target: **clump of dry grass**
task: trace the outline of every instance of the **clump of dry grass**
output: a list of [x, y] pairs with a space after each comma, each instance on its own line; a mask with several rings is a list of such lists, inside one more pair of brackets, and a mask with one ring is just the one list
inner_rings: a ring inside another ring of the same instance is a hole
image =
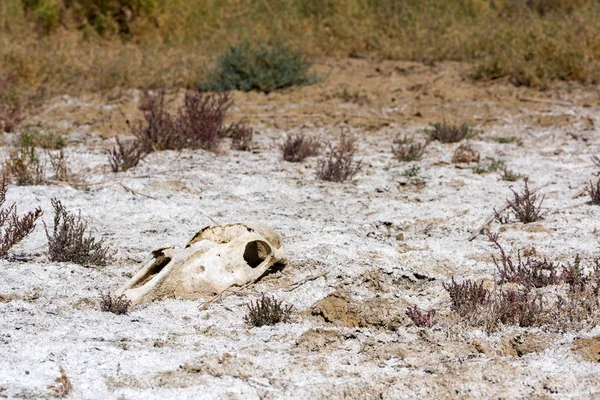
[[55, 379], [56, 385], [49, 385], [48, 387], [51, 391], [54, 396], [60, 398], [64, 398], [69, 396], [73, 389], [72, 383], [66, 373], [65, 369], [61, 366], [59, 366], [59, 369], [61, 376]]
[[525, 287], [532, 287], [539, 288], [560, 283], [562, 278], [559, 273], [559, 266], [547, 260], [539, 260], [532, 257], [526, 257], [524, 260], [518, 251], [516, 261], [509, 253], [508, 255], [500, 244], [497, 236], [488, 235], [488, 237], [493, 244], [500, 252], [500, 258], [492, 257], [499, 274], [499, 283], [504, 283], [508, 282], [517, 283]]
[[289, 322], [293, 306], [290, 305], [284, 306], [282, 301], [263, 295], [262, 297], [254, 302], [251, 302], [247, 305], [248, 309], [248, 313], [244, 318], [245, 322], [252, 326], [258, 327], [268, 325], [274, 325], [281, 322]]
[[143, 146], [141, 146], [137, 140], [135, 141], [123, 142], [117, 136], [116, 141], [116, 145], [108, 151], [108, 159], [112, 172], [124, 172], [138, 165], [140, 161], [144, 156]]
[[452, 305], [450, 308], [462, 316], [466, 316], [478, 312], [480, 308], [486, 305], [490, 302], [490, 292], [483, 287], [483, 282], [475, 283], [468, 279], [461, 283], [457, 283], [452, 276], [451, 282], [447, 284], [443, 282], [443, 287], [448, 293], [451, 299]]
[[309, 138], [302, 133], [288, 136], [284, 142], [280, 147], [282, 154], [284, 160], [290, 162], [302, 162], [305, 158], [318, 155], [321, 147], [320, 143], [317, 139]]
[[72, 176], [68, 163], [63, 150], [61, 150], [55, 153], [49, 152], [46, 153], [55, 174], [54, 179], [61, 182], [68, 182], [71, 180]]
[[407, 308], [405, 312], [406, 316], [411, 319], [412, 322], [418, 327], [425, 327], [429, 328], [433, 327], [436, 323], [434, 319], [436, 311], [432, 310], [425, 312], [421, 310], [415, 305]]
[[329, 145], [329, 150], [327, 155], [318, 161], [317, 172], [317, 178], [327, 181], [338, 182], [343, 182], [352, 178], [361, 170], [362, 166], [360, 161], [355, 161], [354, 157], [357, 150], [355, 137], [347, 136], [343, 131], [340, 140], [337, 146]]
[[13, 178], [16, 184], [21, 186], [32, 185], [38, 185], [44, 183], [46, 179], [45, 169], [38, 153], [35, 148], [32, 138], [26, 131], [19, 138], [18, 147], [10, 152], [8, 160], [4, 164], [4, 173]]
[[32, 127], [27, 127], [21, 135], [19, 141], [22, 145], [29, 142], [33, 146], [48, 150], [60, 150], [66, 147], [66, 143], [65, 138], [61, 135], [57, 133], [52, 131], [46, 132], [40, 130]]
[[10, 73], [4, 77], [0, 76], [0, 132], [13, 132], [16, 127], [25, 119], [22, 111], [21, 105], [15, 97], [11, 90], [14, 85], [14, 74]]
[[537, 194], [531, 192], [528, 185], [528, 179], [525, 177], [524, 184], [524, 191], [520, 194], [511, 189], [513, 193], [514, 199], [512, 200], [507, 200], [509, 210], [513, 213], [517, 220], [526, 224], [540, 220], [543, 216], [542, 204], [544, 199], [544, 195], [538, 200]]
[[464, 139], [472, 137], [474, 134], [472, 130], [468, 124], [464, 123], [459, 126], [444, 122], [442, 123], [437, 123], [433, 124], [429, 131], [429, 134], [432, 139], [440, 141], [442, 143], [454, 143], [462, 141]]
[[165, 99], [165, 90], [161, 90], [157, 94], [149, 96], [144, 103], [144, 121], [137, 126], [132, 127], [132, 133], [137, 139], [138, 144], [144, 153], [163, 150], [180, 150], [186, 148], [198, 149], [199, 148], [216, 151], [225, 129], [223, 123], [228, 109], [232, 103], [229, 93], [211, 94], [199, 90], [186, 92], [183, 106], [179, 108], [176, 115], [172, 115], [166, 108]]
[[131, 306], [131, 302], [125, 295], [115, 296], [109, 292], [105, 294], [101, 294], [100, 303], [101, 311], [106, 312], [110, 312], [114, 314], [119, 315], [127, 314]]
[[589, 196], [590, 196], [591, 204], [596, 205], [600, 205], [600, 178], [595, 185], [591, 180], [587, 189]]
[[405, 137], [404, 138], [397, 140], [397, 147], [392, 146], [392, 152], [396, 159], [403, 162], [415, 161], [419, 161], [422, 157], [426, 149], [430, 142], [429, 139], [422, 143], [413, 143], [413, 137]]
[[233, 150], [244, 151], [250, 151], [252, 148], [252, 141], [254, 132], [247, 122], [243, 121], [239, 121], [228, 126], [224, 131], [223, 136], [231, 138], [231, 147]]
[[86, 234], [88, 227], [87, 223], [82, 220], [80, 212], [77, 216], [69, 212], [66, 209], [58, 199], [52, 198], [52, 204], [54, 211], [54, 226], [51, 232], [44, 222], [44, 226], [48, 242], [50, 260], [58, 262], [72, 262], [83, 265], [93, 265], [104, 266], [110, 261], [109, 248], [105, 246], [103, 241]]
[[[17, 205], [14, 203], [7, 208], [0, 208], [0, 228], [4, 227], [0, 234], [0, 257], [5, 256], [10, 249], [30, 234], [34, 230], [36, 221], [43, 214], [41, 209], [38, 208], [20, 217], [17, 214]], [[0, 207], [2, 207], [6, 199], [6, 194], [8, 190], [8, 182], [3, 178], [0, 182]]]

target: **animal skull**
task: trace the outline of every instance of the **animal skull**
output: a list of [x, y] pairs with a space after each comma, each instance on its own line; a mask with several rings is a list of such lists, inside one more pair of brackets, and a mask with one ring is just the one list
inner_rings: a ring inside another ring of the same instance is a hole
[[131, 280], [116, 291], [117, 296], [124, 294], [131, 302], [132, 307], [141, 303], [169, 297], [184, 299], [194, 299], [219, 293], [233, 285], [241, 285], [257, 280], [274, 264], [286, 262], [286, 256], [282, 246], [281, 237], [266, 225], [256, 222], [246, 222], [206, 227], [196, 233], [184, 248], [171, 247], [158, 249], [152, 252], [152, 258]]

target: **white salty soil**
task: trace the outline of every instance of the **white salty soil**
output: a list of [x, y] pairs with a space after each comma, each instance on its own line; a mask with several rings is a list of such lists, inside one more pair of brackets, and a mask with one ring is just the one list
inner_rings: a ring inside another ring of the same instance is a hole
[[[20, 212], [42, 207], [46, 224], [52, 226], [51, 198], [58, 197], [70, 211], [80, 210], [94, 235], [103, 239], [115, 251], [113, 264], [96, 268], [48, 261], [43, 223], [39, 222], [35, 232], [11, 251], [19, 260], [0, 260], [0, 398], [50, 398], [62, 365], [73, 386], [70, 398], [84, 399], [311, 398], [589, 398], [600, 396], [600, 366], [583, 358], [573, 345], [575, 339], [600, 336], [600, 328], [572, 332], [505, 327], [489, 335], [476, 328], [454, 327], [442, 317], [449, 313], [450, 299], [441, 285], [451, 279], [492, 279], [497, 275], [491, 256], [496, 253], [483, 234], [468, 242], [469, 234], [511, 195], [510, 186], [521, 192], [523, 181], [503, 182], [498, 173], [479, 175], [450, 163], [457, 144], [431, 143], [420, 163], [402, 163], [394, 160], [389, 148], [398, 133], [422, 135], [423, 125], [390, 126], [368, 134], [353, 126], [348, 129], [357, 137], [363, 168], [351, 183], [329, 183], [315, 179], [316, 157], [296, 165], [282, 161], [278, 147], [284, 135], [301, 131], [326, 139], [338, 139], [339, 126], [287, 129], [257, 126], [255, 152], [228, 151], [220, 155], [199, 151], [153, 153], [129, 173], [110, 173], [104, 150], [111, 143], [92, 138], [66, 148], [69, 165], [87, 185], [10, 186], [7, 203], [17, 202]], [[207, 215], [220, 223], [253, 220], [265, 222], [283, 235], [290, 262], [282, 270], [269, 274], [246, 290], [268, 294], [294, 306], [293, 322], [252, 329], [244, 321], [247, 303], [259, 297], [252, 294], [232, 294], [199, 309], [206, 298], [196, 301], [166, 300], [140, 306], [123, 316], [99, 311], [99, 294], [115, 290], [137, 271], [152, 249], [165, 245], [183, 245], [197, 230], [212, 223]], [[487, 128], [470, 142], [481, 154], [483, 164], [486, 157], [503, 158], [510, 169], [528, 175], [532, 187], [543, 186], [545, 219], [532, 224], [491, 225], [503, 245], [513, 250], [534, 246], [538, 256], [566, 263], [579, 253], [586, 262], [599, 254], [600, 207], [587, 204], [587, 195], [573, 198], [592, 177], [591, 155], [600, 153], [599, 129], [574, 125], [567, 127], [527, 127], [517, 116]], [[336, 291], [357, 310], [361, 322], [328, 321], [310, 313], [315, 303]], [[440, 323], [432, 329], [415, 327], [404, 313], [409, 304], [439, 311]], [[568, 114], [594, 118], [599, 108], [550, 105], [545, 115]], [[517, 135], [523, 143], [499, 144], [490, 138]], [[406, 178], [402, 173], [413, 164], [421, 165], [418, 178]], [[324, 272], [328, 274], [289, 290], [291, 284]]]

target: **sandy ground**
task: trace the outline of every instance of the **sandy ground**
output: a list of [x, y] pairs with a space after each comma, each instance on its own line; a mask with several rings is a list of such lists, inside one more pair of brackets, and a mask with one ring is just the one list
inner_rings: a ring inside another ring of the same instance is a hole
[[[224, 151], [217, 155], [202, 151], [152, 153], [136, 168], [125, 173], [111, 174], [105, 154], [115, 135], [127, 135], [125, 120], [136, 121], [138, 91], [122, 90], [109, 98], [97, 95], [54, 99], [31, 122], [69, 135], [70, 144], [65, 151], [71, 168], [85, 185], [10, 186], [8, 202], [16, 201], [21, 211], [43, 207], [45, 223], [52, 225], [51, 197], [58, 197], [69, 210], [80, 210], [94, 234], [113, 248], [115, 262], [101, 269], [48, 261], [43, 225], [11, 251], [19, 260], [0, 260], [0, 398], [52, 398], [61, 365], [74, 386], [69, 398], [85, 399], [224, 398], [590, 398], [600, 397], [600, 328], [563, 332], [548, 329], [505, 327], [491, 334], [455, 323], [443, 284], [451, 279], [495, 279], [494, 250], [482, 234], [470, 242], [469, 235], [524, 182], [502, 182], [498, 173], [479, 175], [450, 161], [458, 144], [431, 143], [420, 163], [420, 175], [407, 179], [403, 172], [415, 163], [400, 163], [389, 150], [397, 135], [422, 135], [427, 124], [438, 121], [469, 122], [481, 132], [469, 141], [485, 158], [503, 158], [511, 169], [529, 176], [531, 186], [544, 186], [546, 219], [532, 224], [491, 225], [504, 245], [513, 250], [534, 246], [538, 256], [564, 262], [579, 254], [586, 262], [600, 254], [600, 207], [586, 204], [586, 196], [575, 197], [596, 170], [589, 157], [600, 152], [600, 135], [596, 126], [600, 104], [597, 88], [564, 85], [543, 93], [514, 87], [503, 81], [474, 84], [463, 77], [467, 68], [458, 64], [423, 65], [412, 62], [321, 61], [315, 68], [330, 77], [318, 85], [268, 95], [236, 93], [232, 121], [246, 117], [256, 130], [254, 152]], [[246, 306], [256, 295], [231, 295], [200, 309], [203, 301], [164, 300], [137, 307], [125, 316], [99, 311], [99, 293], [117, 289], [137, 271], [152, 249], [165, 245], [183, 245], [197, 230], [211, 223], [207, 215], [221, 223], [249, 220], [264, 221], [282, 234], [290, 262], [283, 269], [267, 275], [248, 290], [274, 296], [295, 307], [292, 323], [251, 329], [244, 321]], [[337, 140], [342, 126], [357, 137], [363, 169], [351, 183], [328, 183], [315, 179], [316, 157], [296, 165], [282, 161], [279, 147], [285, 135], [301, 132], [327, 140]], [[438, 311], [439, 324], [432, 328], [418, 328], [403, 314], [409, 304]], [[286, 291], [290, 284], [326, 271], [327, 275]], [[505, 145], [493, 138], [513, 136], [521, 139]]]

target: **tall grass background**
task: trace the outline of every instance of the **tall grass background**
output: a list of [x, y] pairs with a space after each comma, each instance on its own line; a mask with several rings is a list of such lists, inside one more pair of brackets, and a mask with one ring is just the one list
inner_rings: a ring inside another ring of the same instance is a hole
[[596, 0], [255, 0], [1, 0], [0, 5], [0, 78], [10, 75], [15, 82], [14, 91], [25, 91], [44, 86], [52, 93], [106, 90], [117, 87], [190, 87], [205, 79], [210, 67], [222, 52], [241, 43], [281, 45], [300, 51], [310, 57], [342, 57], [353, 56], [433, 62], [449, 60], [471, 63], [470, 77], [479, 80], [507, 77], [514, 84], [544, 88], [557, 79], [591, 84], [599, 79], [600, 41], [600, 2]]

